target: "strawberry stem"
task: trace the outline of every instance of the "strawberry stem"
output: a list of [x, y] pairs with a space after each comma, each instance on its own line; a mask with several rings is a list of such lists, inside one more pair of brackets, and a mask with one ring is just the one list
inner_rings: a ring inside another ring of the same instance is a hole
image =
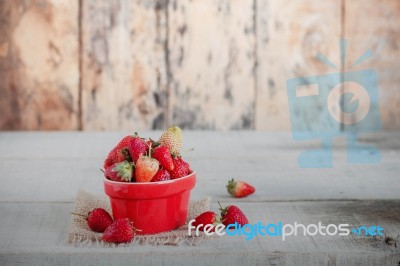
[[227, 208], [223, 208], [218, 200], [218, 203], [220, 207], [221, 215], [221, 219], [222, 217], [223, 216], [224, 216], [227, 211]]
[[85, 215], [73, 212], [71, 212], [71, 214], [82, 217], [86, 219], [87, 219], [87, 216]]
[[100, 171], [103, 172], [104, 175], [105, 171], [104, 170], [100, 168]]
[[151, 158], [151, 150], [152, 142], [150, 142], [149, 146], [148, 144], [149, 148], [149, 158]]

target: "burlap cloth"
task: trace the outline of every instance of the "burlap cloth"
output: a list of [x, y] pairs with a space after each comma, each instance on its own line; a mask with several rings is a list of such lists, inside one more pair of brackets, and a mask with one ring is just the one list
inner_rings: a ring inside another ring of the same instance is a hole
[[[188, 236], [187, 229], [187, 224], [175, 230], [168, 232], [153, 235], [135, 236], [133, 241], [129, 243], [116, 245], [107, 243], [101, 241], [102, 233], [97, 233], [90, 230], [85, 219], [83, 217], [71, 214], [71, 219], [70, 228], [67, 237], [67, 242], [76, 246], [116, 247], [117, 246], [130, 246], [136, 244], [161, 245], [179, 245], [183, 244], [190, 245], [196, 245], [205, 237], [204, 233], [198, 236]], [[74, 207], [72, 213], [86, 214], [95, 208], [103, 208], [111, 214], [111, 209], [108, 197], [100, 195], [95, 195], [82, 190], [79, 190], [75, 200]], [[202, 200], [190, 203], [187, 222], [200, 214], [209, 210], [210, 198], [207, 198]]]

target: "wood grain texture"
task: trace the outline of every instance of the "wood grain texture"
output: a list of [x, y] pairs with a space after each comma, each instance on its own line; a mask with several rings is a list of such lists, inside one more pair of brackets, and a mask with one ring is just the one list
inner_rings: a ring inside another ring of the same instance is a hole
[[83, 130], [120, 130], [133, 129], [138, 130], [165, 127], [165, 115], [167, 99], [165, 57], [166, 20], [164, 1], [100, 1], [89, 0], [83, 1], [82, 12], [82, 48], [83, 52], [82, 85]]
[[78, 89], [78, 23], [77, 19], [78, 9], [77, 1], [57, 0], [46, 0], [42, 1], [1, 1], [0, 6], [0, 106], [0, 128], [10, 130], [36, 130], [77, 129]]
[[[345, 3], [345, 25], [344, 23], [345, 36], [348, 40], [346, 68], [348, 71], [353, 70], [357, 71], [365, 69], [371, 69], [375, 70], [377, 76], [378, 82], [379, 102], [383, 127], [384, 129], [391, 130], [400, 128], [400, 74], [399, 76], [400, 62], [400, 1], [392, 0], [377, 1], [373, 0], [362, 1], [360, 0], [353, 1], [347, 0]], [[372, 50], [373, 55], [371, 58], [352, 68], [351, 65], [368, 49]], [[370, 121], [370, 123], [375, 123], [375, 121]]]
[[[332, 72], [329, 68], [320, 62], [316, 56], [319, 51], [336, 63], [340, 61], [338, 43], [340, 36], [341, 14], [340, 1], [333, 0], [323, 1], [304, 0], [300, 1], [269, 1], [257, 0], [257, 67], [256, 123], [254, 127], [258, 130], [282, 130], [291, 128], [287, 95], [286, 90], [286, 82], [289, 78], [315, 76]], [[326, 108], [326, 102], [316, 100], [316, 103], [297, 115], [305, 117], [299, 119], [311, 127], [316, 123], [315, 116], [321, 108]]]
[[253, 127], [254, 101], [254, 48], [255, 40], [253, 18], [255, 13], [252, 1], [226, 0], [213, 1], [209, 0], [203, 1], [197, 0], [193, 1], [186, 0], [182, 1], [170, 1], [168, 12], [169, 33], [168, 38], [169, 45], [170, 77], [171, 94], [170, 101], [173, 123], [185, 128], [210, 129], [248, 129]]
[[[246, 241], [244, 236], [223, 236], [204, 240], [197, 246], [160, 246], [142, 245], [107, 247], [70, 246], [65, 243], [64, 238], [68, 231], [73, 203], [24, 203], [20, 202], [0, 203], [0, 221], [2, 225], [0, 229], [0, 265], [159, 265], [308, 265], [396, 265], [400, 259], [399, 247], [393, 245], [399, 241], [399, 199], [390, 201], [336, 202], [331, 201], [321, 202], [275, 202], [266, 204], [265, 202], [241, 203], [234, 204], [243, 210], [252, 224], [260, 221], [264, 224], [281, 222], [290, 223], [316, 224], [319, 220], [324, 225], [332, 223], [347, 223], [353, 226], [379, 224], [385, 229], [385, 233], [393, 238], [392, 244], [387, 244], [384, 237], [362, 237], [353, 235], [343, 236], [305, 236], [301, 234], [289, 237], [283, 242], [280, 237], [258, 235], [251, 240]], [[209, 209], [216, 210], [220, 207], [214, 202]]]
[[[329, 0], [325, 1], [305, 0], [298, 1], [228, 0], [136, 0], [132, 1], [60, 0], [15, 1], [3, 0], [0, 4], [0, 130], [93, 130], [160, 129], [173, 124], [192, 129], [222, 129], [290, 130], [291, 125], [286, 87], [286, 80], [296, 77], [307, 77], [352, 70], [374, 69], [377, 73], [381, 118], [384, 129], [396, 130], [400, 128], [399, 90], [400, 76], [397, 72], [400, 66], [399, 23], [400, 3], [396, 0]], [[309, 128], [322, 123], [315, 117], [325, 117], [321, 111], [336, 103], [317, 100], [295, 116], [298, 124]], [[347, 56], [344, 68], [340, 68], [340, 55], [338, 41], [342, 36], [348, 39]], [[368, 47], [375, 55], [352, 69], [352, 64]], [[319, 61], [316, 56], [319, 51], [329, 58], [339, 69], [330, 68]]]
[[[227, 132], [205, 131], [186, 131], [184, 135], [184, 148], [193, 147], [195, 151], [183, 154], [185, 159], [197, 173], [197, 184], [191, 195], [195, 200], [210, 196], [216, 201], [225, 201], [229, 199], [235, 202], [302, 200], [307, 201], [348, 199], [353, 200], [396, 199], [400, 197], [398, 189], [400, 185], [399, 171], [400, 151], [400, 133], [396, 132], [381, 133], [363, 137], [360, 142], [372, 145], [380, 149], [382, 157], [380, 164], [348, 164], [346, 160], [347, 155], [345, 138], [340, 142], [335, 142], [333, 153], [333, 169], [307, 169], [298, 167], [298, 157], [302, 151], [318, 146], [318, 141], [301, 142], [292, 140], [289, 133], [256, 132], [242, 131]], [[0, 187], [0, 202], [21, 201], [26, 202], [41, 201], [72, 201], [79, 188], [95, 193], [103, 194], [101, 166], [107, 154], [127, 132], [89, 132], [13, 133], [0, 133], [0, 179], [3, 183]], [[226, 184], [230, 178], [242, 179], [255, 186], [257, 191], [251, 198], [231, 199], [226, 192]], [[162, 132], [141, 132], [140, 135], [157, 139]], [[25, 185], [16, 186], [15, 181]], [[62, 190], [54, 189], [61, 186]]]
[[[297, 154], [316, 143], [298, 143], [290, 140], [290, 134], [241, 131], [231, 132], [201, 131], [189, 131], [184, 135], [186, 147], [194, 147], [196, 151], [183, 155], [197, 173], [196, 187], [191, 192], [191, 200], [212, 196], [210, 210], [218, 211], [218, 200], [223, 205], [234, 204], [241, 208], [251, 223], [291, 223], [316, 224], [320, 221], [324, 225], [346, 223], [353, 227], [379, 225], [384, 228], [384, 234], [394, 240], [385, 241], [385, 237], [345, 236], [305, 236], [301, 233], [296, 236], [290, 236], [283, 242], [280, 237], [258, 235], [251, 240], [246, 241], [244, 236], [224, 236], [205, 240], [197, 246], [137, 246], [108, 248], [104, 247], [70, 246], [65, 243], [74, 199], [78, 190], [83, 189], [105, 196], [102, 184], [102, 173], [98, 170], [106, 153], [126, 132], [0, 132], [0, 179], [3, 183], [0, 187], [0, 265], [174, 265], [397, 265], [400, 260], [400, 195], [398, 191], [400, 181], [398, 177], [400, 152], [400, 133], [394, 132], [374, 134], [362, 141], [378, 146], [382, 152], [382, 163], [374, 165], [347, 165], [344, 143], [339, 143], [334, 151], [334, 169], [302, 169], [297, 166]], [[243, 179], [254, 185], [257, 191], [247, 198], [235, 199], [227, 195], [225, 185], [227, 180], [233, 177]], [[154, 138], [160, 135], [161, 131], [139, 132]]]

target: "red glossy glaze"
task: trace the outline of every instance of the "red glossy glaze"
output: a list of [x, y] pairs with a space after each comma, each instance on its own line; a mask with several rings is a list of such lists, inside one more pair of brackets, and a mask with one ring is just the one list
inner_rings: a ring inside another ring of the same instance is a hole
[[184, 177], [172, 180], [158, 182], [132, 183], [115, 182], [104, 178], [104, 186], [105, 192], [110, 198], [111, 205], [114, 219], [123, 218], [129, 218], [133, 220], [135, 228], [140, 229], [136, 234], [153, 234], [172, 230], [177, 228], [186, 222], [190, 196], [190, 192], [195, 185], [196, 179], [196, 175], [194, 172], [189, 175]]

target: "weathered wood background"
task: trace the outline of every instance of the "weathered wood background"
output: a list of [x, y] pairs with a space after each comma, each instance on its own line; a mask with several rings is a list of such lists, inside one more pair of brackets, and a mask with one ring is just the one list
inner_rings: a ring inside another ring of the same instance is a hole
[[348, 55], [351, 62], [369, 47], [376, 55], [359, 67], [376, 69], [378, 75], [380, 104], [384, 129], [400, 129], [400, 0], [329, 0], [325, 1], [305, 0], [298, 1], [252, 0], [137, 0], [133, 1], [59, 0], [16, 1], [0, 0], [0, 130], [94, 130], [159, 129], [172, 124], [192, 129], [237, 129], [282, 130], [291, 129], [285, 83], [288, 78], [325, 74], [333, 71], [316, 59], [317, 52], [321, 52], [340, 66], [339, 38], [348, 38]]

